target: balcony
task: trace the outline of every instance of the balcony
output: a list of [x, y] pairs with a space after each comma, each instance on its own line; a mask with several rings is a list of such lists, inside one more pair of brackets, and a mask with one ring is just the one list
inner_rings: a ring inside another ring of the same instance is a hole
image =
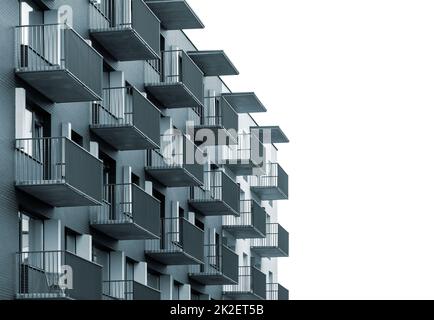
[[236, 300], [262, 300], [266, 299], [266, 275], [256, 268], [248, 266], [243, 266], [239, 268], [238, 284], [232, 285], [225, 285], [223, 288], [223, 296], [226, 298]]
[[205, 28], [203, 24], [185, 0], [146, 0], [146, 3], [157, 16], [160, 20], [163, 27], [167, 30], [196, 29], [200, 29]]
[[205, 107], [196, 109], [201, 116], [201, 124], [195, 126], [195, 139], [197, 143], [202, 143], [206, 140], [206, 145], [230, 145], [237, 144], [238, 130], [238, 115], [232, 108], [224, 98], [217, 96], [213, 97], [207, 97], [204, 99]]
[[252, 200], [241, 200], [240, 203], [240, 217], [227, 216], [223, 217], [223, 230], [224, 230], [232, 235], [237, 239], [248, 239], [265, 238], [266, 234], [266, 213], [264, 208], [259, 205], [256, 201]]
[[84, 39], [69, 26], [62, 24], [50, 24], [46, 25], [16, 26], [16, 75], [53, 102], [60, 103], [90, 101], [101, 100], [102, 92], [103, 59]]
[[145, 255], [154, 260], [164, 265], [187, 265], [202, 264], [204, 259], [204, 232], [193, 224], [183, 218], [173, 217], [175, 218], [163, 218], [161, 223], [162, 237], [158, 240], [147, 240], [145, 246]]
[[240, 114], [251, 113], [261, 113], [267, 111], [263, 104], [258, 98], [255, 93], [251, 92], [244, 92], [240, 93], [223, 93], [222, 95], [225, 99], [232, 107], [236, 112]]
[[159, 107], [164, 108], [202, 108], [204, 99], [203, 74], [190, 57], [183, 50], [162, 51], [160, 60], [145, 62], [145, 86], [146, 92], [159, 102]]
[[280, 144], [285, 144], [291, 142], [289, 140], [283, 131], [279, 126], [255, 126], [250, 128], [251, 132], [253, 132], [258, 135], [262, 137], [263, 143]]
[[143, 95], [135, 87], [130, 87], [111, 88], [103, 89], [103, 100], [100, 102], [94, 102], [92, 108], [92, 122], [90, 126], [91, 130], [103, 140], [117, 150], [123, 151], [128, 150], [138, 150], [159, 148], [160, 140], [160, 111]]
[[160, 21], [142, 0], [118, 0], [114, 6], [110, 0], [90, 1], [90, 32], [92, 37], [113, 57], [119, 61], [130, 61], [139, 60], [158, 59], [160, 50]]
[[121, 280], [119, 281], [105, 281], [102, 283], [103, 287], [103, 291], [102, 292], [104, 300], [160, 300], [160, 291], [157, 290], [132, 280]]
[[[62, 251], [42, 251], [38, 252], [22, 252], [17, 254], [18, 291], [15, 298], [20, 299], [79, 300], [100, 300], [102, 297], [102, 267], [99, 265], [81, 258], [71, 253]], [[74, 274], [68, 274], [68, 270], [72, 270]]]
[[205, 187], [193, 187], [191, 193], [191, 198], [189, 201], [189, 205], [194, 209], [201, 213], [204, 216], [224, 216], [228, 215], [239, 216], [240, 212], [240, 188], [238, 184], [222, 171], [209, 171], [205, 173]]
[[104, 189], [104, 198], [102, 206], [92, 208], [91, 221], [92, 227], [117, 240], [158, 239], [160, 230], [160, 201], [148, 194], [142, 189], [134, 184], [118, 184], [116, 185], [106, 185]]
[[198, 163], [197, 157], [202, 157], [201, 151], [195, 146], [193, 142], [184, 135], [172, 134], [174, 135], [165, 135], [161, 136], [161, 145], [160, 152], [153, 150], [149, 150], [146, 158], [145, 169], [147, 174], [164, 186], [167, 187], [186, 187], [203, 185], [204, 175], [204, 166]]
[[265, 147], [256, 135], [248, 133], [243, 133], [238, 135], [238, 144], [234, 146], [230, 146], [226, 151], [228, 153], [223, 156], [223, 164], [233, 173], [238, 176], [248, 176], [252, 175], [254, 169], [263, 168], [265, 161]]
[[198, 67], [201, 69], [205, 76], [220, 76], [239, 75], [239, 72], [224, 52], [220, 50], [215, 50], [211, 51], [192, 51], [188, 52], [188, 54]]
[[289, 257], [289, 235], [287, 231], [280, 225], [276, 223], [268, 223], [266, 227], [266, 237], [262, 239], [256, 239], [252, 240], [251, 245], [251, 251], [261, 257], [273, 258], [274, 257]]
[[101, 205], [103, 197], [103, 163], [77, 144], [64, 137], [57, 138], [47, 138], [17, 139], [15, 152], [16, 174], [15, 184], [18, 189], [54, 207], [69, 207]]
[[198, 266], [190, 266], [189, 278], [203, 285], [221, 285], [236, 284], [238, 280], [238, 255], [226, 246], [213, 244], [213, 245], [205, 245], [205, 264]]
[[268, 163], [265, 167], [265, 173], [261, 175], [257, 176], [252, 176], [248, 177], [249, 182], [251, 187], [251, 191], [257, 195], [260, 200], [281, 200], [288, 199], [288, 177], [287, 173], [283, 170], [279, 164], [275, 163]]
[[289, 300], [289, 294], [288, 290], [279, 284], [277, 283], [267, 283], [267, 300], [281, 300], [285, 301]]

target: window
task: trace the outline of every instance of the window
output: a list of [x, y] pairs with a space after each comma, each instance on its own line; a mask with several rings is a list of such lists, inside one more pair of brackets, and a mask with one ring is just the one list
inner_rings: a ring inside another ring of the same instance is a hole
[[94, 245], [92, 249], [93, 255], [92, 261], [102, 266], [104, 268], [102, 269], [103, 275], [103, 281], [109, 281], [110, 279], [110, 252], [108, 251], [95, 246]]
[[140, 177], [137, 175], [133, 173], [131, 173], [131, 182], [136, 185], [139, 186], [140, 186]]
[[182, 284], [181, 284], [178, 282], [174, 282], [174, 287], [172, 300], [179, 300], [180, 298], [180, 293]]
[[65, 228], [65, 250], [71, 253], [76, 254], [77, 252], [77, 234], [73, 231], [67, 228]]
[[134, 261], [130, 260], [131, 259], [126, 259], [125, 262], [125, 280], [129, 281], [133, 281], [134, 279], [134, 265], [135, 265]]
[[27, 252], [44, 251], [44, 224], [43, 220], [32, 217], [25, 213], [19, 212], [19, 229], [20, 237], [19, 242], [20, 248], [20, 252]]
[[158, 273], [148, 269], [147, 280], [148, 286], [154, 289], [159, 290], [160, 290], [160, 276]]
[[[24, 122], [23, 138], [28, 139], [32, 139], [41, 138], [47, 136], [49, 132], [49, 125], [50, 121], [49, 116], [36, 108], [31, 107], [27, 106], [25, 110], [24, 117], [23, 116]], [[23, 151], [30, 155], [36, 159], [42, 161], [42, 154], [43, 142], [40, 140], [36, 141], [36, 140], [30, 143], [26, 143], [23, 147]]]
[[71, 131], [71, 140], [80, 146], [83, 147], [83, 137], [79, 134], [76, 132], [72, 130]]

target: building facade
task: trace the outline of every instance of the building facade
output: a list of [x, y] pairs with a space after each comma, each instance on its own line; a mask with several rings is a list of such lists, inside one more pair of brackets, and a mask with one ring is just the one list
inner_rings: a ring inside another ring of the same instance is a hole
[[267, 111], [253, 92], [232, 93], [220, 76], [237, 75], [238, 71], [223, 51], [199, 51], [182, 30], [205, 27], [185, 0], [3, 0], [0, 12], [0, 104], [2, 115], [0, 121], [0, 299], [109, 299], [131, 300], [288, 299], [288, 291], [278, 283], [277, 258], [288, 256], [288, 232], [278, 223], [277, 202], [288, 198], [288, 176], [278, 163], [276, 144], [289, 142], [278, 126], [259, 126], [251, 114]]

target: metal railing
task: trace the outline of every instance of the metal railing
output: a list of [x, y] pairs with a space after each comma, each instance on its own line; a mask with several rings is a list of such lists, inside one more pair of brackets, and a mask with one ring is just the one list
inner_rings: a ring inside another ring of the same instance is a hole
[[102, 267], [92, 262], [79, 257], [69, 252], [63, 251], [35, 251], [33, 252], [20, 252], [16, 254], [17, 271], [17, 297], [31, 299], [50, 299], [69, 298], [87, 300], [96, 300], [101, 298], [101, 284], [100, 279], [102, 272]]
[[222, 270], [223, 261], [222, 250], [222, 246], [215, 244], [208, 244], [204, 246], [204, 264], [200, 265], [190, 266], [190, 274], [194, 274], [213, 275], [221, 274]]
[[253, 226], [254, 222], [253, 211], [253, 200], [241, 200], [240, 203], [240, 216], [224, 216], [223, 219], [223, 226]]
[[204, 97], [204, 105], [203, 112], [200, 110], [203, 108], [198, 108], [197, 112], [201, 115], [201, 126], [221, 126], [228, 130], [233, 130], [237, 136], [238, 128], [238, 115], [229, 104], [224, 97], [218, 96]]
[[60, 251], [41, 251], [37, 252], [23, 252], [17, 253], [18, 277], [18, 295], [25, 295], [32, 298], [44, 298], [57, 297], [62, 298], [67, 297], [65, 287], [62, 286], [61, 281], [63, 272], [62, 267], [64, 264], [64, 252]]
[[99, 224], [122, 224], [135, 223], [144, 228], [155, 235], [158, 235], [159, 227], [160, 202], [147, 193], [142, 189], [136, 185], [131, 183], [127, 184], [112, 184], [104, 186], [103, 199], [103, 205], [101, 206], [92, 208], [91, 223], [96, 225]]
[[16, 27], [16, 67], [18, 72], [31, 72], [61, 70], [67, 70], [87, 86], [87, 87], [100, 96], [102, 87], [102, 73], [103, 61], [101, 55], [94, 49], [76, 32], [71, 27], [66, 24], [44, 24], [40, 25], [34, 25], [20, 26]]
[[266, 295], [266, 276], [259, 270], [254, 267], [248, 266], [240, 266], [238, 272], [238, 283], [231, 285], [223, 285], [223, 293], [232, 294], [253, 294], [261, 298], [265, 299]]
[[251, 242], [251, 247], [254, 248], [258, 247], [261, 248], [269, 248], [273, 247], [278, 248], [279, 246], [279, 231], [280, 225], [277, 223], [267, 223], [266, 228], [266, 237], [264, 238], [256, 239], [252, 239]]
[[103, 96], [102, 94], [103, 100], [100, 102], [94, 102], [92, 106], [92, 126], [105, 127], [111, 126], [115, 127], [120, 126], [130, 126], [134, 125], [134, 104], [133, 93], [136, 89], [130, 86], [129, 87], [105, 88], [102, 90]]
[[120, 280], [118, 281], [103, 281], [103, 287], [102, 292], [104, 296], [114, 299], [121, 300], [134, 300], [134, 280]]
[[93, 0], [89, 0], [90, 4], [90, 28], [92, 31], [107, 30], [113, 30], [134, 29], [144, 42], [148, 44], [157, 54], [160, 50], [160, 21], [144, 2], [141, 0], [119, 0], [115, 1], [109, 0], [101, 0], [97, 1]]
[[279, 300], [279, 284], [277, 283], [267, 283], [267, 300]]
[[145, 86], [165, 85], [170, 85], [182, 83], [190, 90], [197, 100], [202, 104], [204, 99], [203, 73], [200, 69], [187, 54], [182, 50], [169, 50], [161, 52], [161, 60], [154, 60], [146, 61], [144, 66], [145, 68]]
[[116, 224], [129, 223], [134, 223], [133, 200], [133, 184], [112, 184], [104, 186], [103, 195], [103, 206], [93, 208], [92, 223], [95, 224], [103, 224], [112, 223]]
[[243, 133], [238, 135], [238, 145], [232, 146], [227, 147], [226, 161], [230, 164], [236, 164], [239, 162], [244, 163], [254, 162], [255, 165], [260, 166], [265, 162], [265, 147], [257, 136], [253, 134], [249, 133]]
[[248, 179], [250, 186], [255, 187], [267, 188], [268, 187], [275, 187], [281, 189], [287, 196], [288, 192], [288, 176], [284, 170], [280, 166], [278, 163], [267, 163], [264, 168], [265, 174], [257, 176], [249, 176]]
[[195, 201], [220, 201], [224, 200], [223, 197], [223, 175], [226, 175], [221, 171], [204, 171], [204, 187], [192, 187], [191, 199]]
[[184, 218], [180, 217], [173, 217], [169, 218], [161, 218], [161, 238], [157, 240], [146, 240], [145, 245], [145, 251], [148, 253], [168, 253], [185, 252], [190, 255], [199, 260], [203, 260], [203, 254], [204, 238], [203, 231]]

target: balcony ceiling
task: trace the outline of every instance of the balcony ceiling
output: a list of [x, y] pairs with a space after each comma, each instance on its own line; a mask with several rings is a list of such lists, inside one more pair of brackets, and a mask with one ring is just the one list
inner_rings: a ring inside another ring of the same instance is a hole
[[147, 167], [145, 169], [148, 174], [163, 185], [167, 187], [182, 187], [199, 186], [203, 184], [199, 181], [190, 173], [183, 167], [163, 168], [157, 168]]
[[261, 201], [282, 200], [286, 200], [288, 199], [288, 195], [278, 187], [276, 186], [251, 186], [251, 191], [255, 193], [258, 196]]
[[54, 207], [69, 207], [90, 206], [101, 205], [98, 201], [72, 187], [65, 183], [56, 183], [50, 184], [46, 184], [36, 185], [26, 185], [22, 184], [17, 186], [17, 188]]
[[191, 274], [189, 275], [190, 279], [191, 279], [203, 285], [227, 285], [236, 284], [237, 282], [222, 274], [223, 273], [210, 274], [202, 273], [198, 273], [196, 274]]
[[134, 126], [105, 126], [91, 125], [91, 130], [102, 139], [107, 143], [117, 150], [123, 151], [134, 150], [156, 149], [159, 146], [155, 143]]
[[265, 238], [265, 234], [264, 234], [255, 227], [251, 225], [249, 226], [238, 225], [240, 226], [233, 225], [235, 226], [223, 226], [223, 229], [234, 236], [237, 239], [254, 239]]
[[225, 51], [218, 50], [214, 51], [194, 51], [188, 52], [188, 54], [198, 67], [201, 69], [205, 76], [219, 76], [234, 75], [238, 75], [239, 73], [237, 69], [224, 52]]
[[200, 261], [185, 252], [181, 251], [177, 252], [166, 252], [162, 251], [160, 252], [145, 252], [146, 255], [152, 259], [164, 265], [192, 265], [201, 264], [204, 263]]
[[230, 215], [235, 216], [241, 215], [233, 209], [223, 201], [219, 200], [208, 200], [210, 201], [204, 200], [205, 201], [199, 200], [190, 200], [189, 205], [198, 211], [204, 216], [226, 216]]
[[126, 29], [115, 29], [93, 30], [91, 32], [92, 36], [98, 43], [104, 47], [107, 52], [117, 60], [122, 61], [130, 61], [141, 60], [158, 59], [159, 55], [132, 29], [124, 28]]
[[284, 252], [281, 248], [274, 246], [275, 247], [269, 246], [271, 247], [251, 247], [251, 251], [255, 253], [257, 255], [261, 257], [273, 258], [284, 257], [288, 257], [288, 253]]
[[259, 113], [267, 111], [263, 104], [258, 98], [255, 93], [252, 92], [248, 93], [227, 93], [221, 94], [237, 113]]
[[204, 106], [183, 83], [175, 83], [171, 84], [146, 85], [146, 91], [150, 94], [157, 100], [158, 100], [163, 108], [200, 108]]
[[144, 228], [140, 226], [135, 223], [107, 223], [105, 224], [92, 224], [92, 227], [109, 236], [117, 240], [132, 240], [153, 239], [158, 239], [158, 236], [150, 232]]
[[147, 0], [146, 3], [155, 14], [160, 20], [163, 27], [167, 30], [196, 29], [200, 29], [204, 28], [204, 25], [199, 18], [191, 8], [185, 0]]
[[57, 103], [76, 102], [83, 102], [101, 100], [99, 96], [89, 88], [86, 86], [67, 70], [49, 70], [45, 71], [30, 72], [22, 71], [15, 72], [18, 76], [37, 90], [50, 100]]
[[251, 127], [251, 131], [256, 130], [258, 131], [269, 130], [271, 131], [271, 143], [275, 144], [284, 143], [289, 143], [289, 140], [285, 134], [281, 129], [279, 126], [257, 126], [255, 127]]

